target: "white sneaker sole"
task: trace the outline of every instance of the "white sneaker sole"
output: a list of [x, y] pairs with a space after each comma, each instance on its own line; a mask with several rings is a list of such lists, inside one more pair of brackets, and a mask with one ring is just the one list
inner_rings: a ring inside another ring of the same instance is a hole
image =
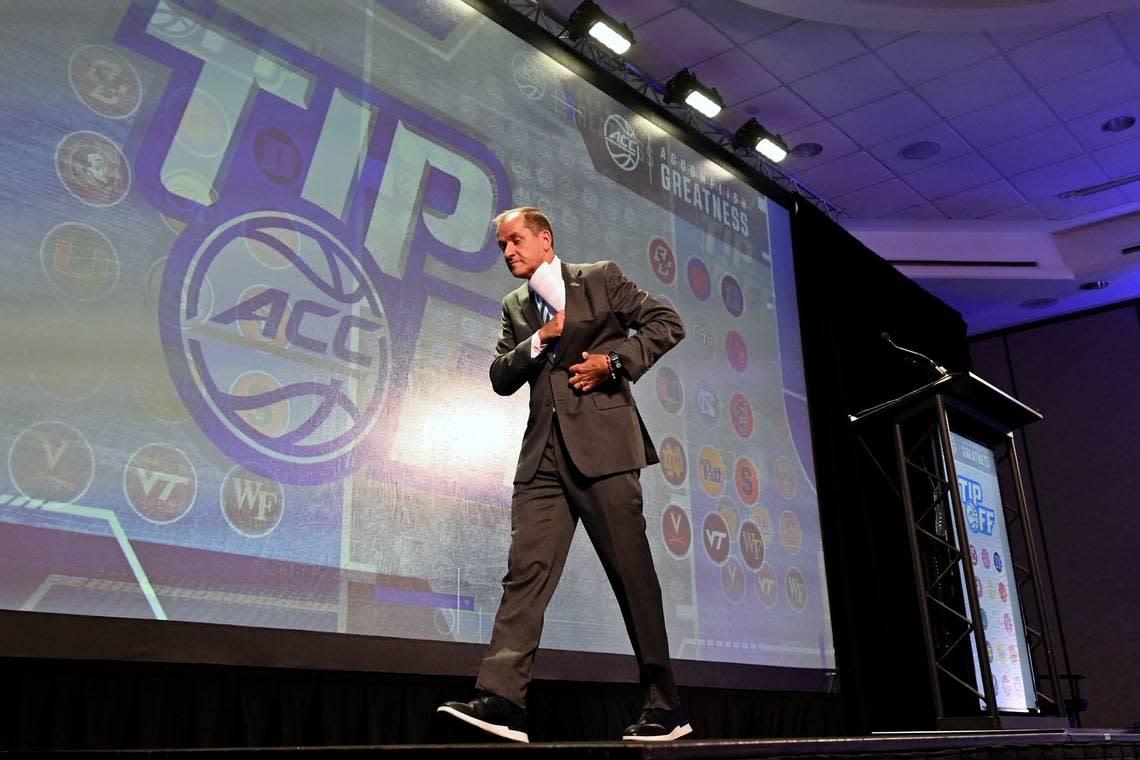
[[658, 736], [622, 736], [623, 740], [632, 741], [661, 742], [672, 741], [678, 739], [691, 733], [692, 729], [690, 724], [686, 723], [677, 727], [669, 734]]
[[528, 735], [524, 732], [511, 729], [505, 726], [486, 722], [465, 714], [446, 706], [437, 707], [437, 712], [445, 713], [493, 735], [513, 741], [524, 743], [529, 743]]

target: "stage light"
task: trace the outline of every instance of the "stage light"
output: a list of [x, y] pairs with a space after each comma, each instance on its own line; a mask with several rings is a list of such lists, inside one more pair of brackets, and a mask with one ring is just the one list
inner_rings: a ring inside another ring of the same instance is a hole
[[734, 147], [753, 149], [774, 163], [778, 163], [784, 160], [788, 153], [788, 148], [780, 136], [771, 132], [761, 125], [755, 118], [751, 118], [738, 129], [733, 138]]
[[666, 83], [665, 90], [664, 103], [684, 103], [708, 118], [714, 118], [724, 106], [724, 101], [714, 87], [708, 87], [704, 85], [687, 69], [682, 69]]
[[605, 13], [593, 0], [585, 0], [574, 11], [568, 19], [567, 31], [571, 39], [578, 39], [587, 34], [595, 39], [618, 55], [625, 53], [635, 42], [634, 36], [628, 26]]

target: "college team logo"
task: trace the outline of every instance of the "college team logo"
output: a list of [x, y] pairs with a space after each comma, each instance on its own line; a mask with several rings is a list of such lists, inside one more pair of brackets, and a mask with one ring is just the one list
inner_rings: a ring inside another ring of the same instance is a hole
[[796, 490], [796, 480], [794, 467], [791, 461], [785, 456], [779, 456], [776, 460], [774, 466], [774, 474], [777, 487], [781, 494], [785, 499], [790, 500], [794, 497]]
[[734, 476], [737, 492], [743, 502], [748, 505], [754, 504], [758, 500], [761, 487], [760, 477], [756, 467], [749, 459], [742, 457], [736, 461]]
[[641, 158], [641, 145], [632, 126], [625, 118], [618, 114], [610, 114], [604, 122], [603, 131], [607, 150], [611, 158], [618, 167], [624, 171], [631, 171], [639, 165]]
[[738, 560], [734, 557], [730, 557], [721, 568], [721, 574], [722, 588], [727, 598], [734, 604], [739, 604], [747, 593], [747, 585], [745, 573]]
[[673, 369], [667, 366], [661, 366], [657, 374], [655, 385], [658, 399], [664, 409], [671, 414], [676, 414], [682, 409], [684, 402], [684, 391], [681, 379]]
[[748, 364], [748, 354], [747, 345], [742, 335], [734, 330], [729, 330], [725, 337], [725, 355], [730, 366], [738, 373], [743, 373], [747, 370]]
[[719, 419], [721, 404], [718, 396], [709, 383], [702, 381], [697, 384], [694, 394], [694, 401], [696, 409], [701, 420], [707, 427], [711, 428], [715, 427]]
[[790, 511], [785, 511], [781, 514], [780, 523], [780, 531], [782, 544], [787, 552], [794, 556], [800, 552], [802, 544], [802, 533], [800, 521], [796, 515]]
[[726, 468], [721, 454], [711, 447], [705, 447], [700, 450], [698, 461], [698, 473], [702, 487], [711, 496], [718, 496], [724, 488], [726, 477]]
[[1000, 601], [1004, 603], [1008, 601], [1008, 591], [1006, 586], [1004, 582], [999, 582], [998, 587], [998, 594]]
[[662, 237], [655, 237], [650, 241], [647, 254], [650, 267], [657, 278], [664, 284], [672, 284], [676, 277], [677, 269], [675, 256], [669, 244]]
[[17, 435], [9, 452], [8, 465], [11, 482], [24, 495], [30, 498], [68, 503], [80, 498], [90, 485], [94, 475], [94, 455], [90, 445], [79, 431], [67, 424], [53, 421], [34, 423]]
[[68, 134], [56, 147], [55, 160], [57, 175], [69, 193], [88, 205], [99, 207], [112, 206], [120, 202], [129, 190], [131, 178], [128, 162], [118, 146], [102, 135], [88, 131], [81, 131]]
[[765, 607], [770, 609], [774, 607], [778, 601], [779, 591], [779, 583], [775, 572], [770, 564], [764, 562], [756, 574], [755, 583], [755, 589], [759, 600]]
[[662, 512], [661, 526], [663, 541], [670, 554], [680, 559], [686, 557], [692, 545], [692, 529], [688, 514], [679, 505], [671, 504]]
[[680, 486], [685, 482], [687, 475], [686, 455], [683, 447], [677, 439], [671, 436], [662, 440], [659, 451], [659, 456], [662, 472], [667, 482], [674, 486]]
[[729, 405], [729, 415], [734, 429], [740, 437], [746, 439], [751, 436], [754, 428], [754, 420], [750, 402], [742, 395], [738, 393], [733, 395]]
[[285, 508], [284, 490], [277, 482], [241, 466], [235, 466], [223, 479], [220, 496], [220, 505], [226, 520], [234, 530], [246, 537], [255, 538], [267, 535], [279, 524]]
[[192, 463], [183, 452], [167, 444], [152, 444], [141, 448], [134, 453], [128, 462], [123, 474], [123, 487], [128, 503], [134, 511], [149, 522], [164, 524], [175, 522], [185, 516], [195, 502], [197, 479]]
[[731, 547], [731, 535], [724, 519], [718, 512], [711, 512], [706, 515], [702, 525], [702, 541], [706, 555], [714, 564], [721, 565], [727, 560]]
[[739, 543], [743, 559], [749, 569], [758, 570], [764, 562], [765, 552], [765, 546], [760, 528], [753, 521], [746, 521], [740, 526], [739, 537]]
[[88, 45], [77, 49], [70, 59], [68, 72], [70, 85], [82, 102], [93, 111], [108, 118], [119, 119], [131, 115], [138, 107], [141, 97], [141, 84], [137, 73], [132, 65], [121, 55], [112, 49], [102, 46]]
[[41, 262], [44, 273], [53, 286], [62, 294], [78, 301], [94, 301], [106, 296], [112, 291], [119, 278], [119, 261], [117, 253], [107, 237], [94, 227], [76, 222], [68, 222], [56, 226], [46, 235], [41, 245]]
[[721, 294], [723, 303], [730, 314], [735, 317], [740, 317], [744, 310], [744, 298], [743, 291], [738, 281], [731, 276], [725, 276], [721, 282]]
[[[172, 254], [163, 278], [161, 331], [172, 376], [186, 406], [224, 452], [259, 472], [283, 472], [290, 482], [312, 483], [340, 479], [351, 465], [351, 452], [366, 436], [378, 418], [387, 392], [390, 365], [390, 339], [385, 312], [375, 285], [379, 278], [373, 258], [348, 249], [337, 236], [311, 221], [285, 213], [261, 212], [239, 216], [220, 226], [191, 251]], [[250, 240], [270, 246], [289, 266], [279, 266], [251, 253]], [[225, 273], [214, 278], [212, 292], [204, 286], [213, 271]]]
[[705, 263], [699, 257], [693, 257], [688, 262], [686, 271], [688, 283], [693, 294], [696, 298], [702, 301], [708, 300], [711, 294], [711, 276]]
[[788, 570], [785, 577], [786, 596], [790, 607], [795, 611], [800, 612], [806, 607], [807, 595], [807, 591], [806, 582], [802, 574], [798, 569], [793, 567]]

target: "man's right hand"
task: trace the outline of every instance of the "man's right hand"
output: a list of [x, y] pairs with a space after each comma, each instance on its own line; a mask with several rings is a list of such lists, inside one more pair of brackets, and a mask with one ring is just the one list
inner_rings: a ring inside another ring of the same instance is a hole
[[563, 331], [564, 319], [564, 310], [557, 312], [539, 331], [539, 337], [544, 344], [548, 344], [559, 339]]

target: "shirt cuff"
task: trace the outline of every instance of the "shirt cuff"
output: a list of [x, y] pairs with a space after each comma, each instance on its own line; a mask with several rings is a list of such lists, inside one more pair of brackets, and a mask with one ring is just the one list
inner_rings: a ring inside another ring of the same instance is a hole
[[530, 340], [530, 358], [537, 358], [546, 348], [546, 344], [542, 342], [539, 336], [539, 332], [536, 331], [532, 336]]

